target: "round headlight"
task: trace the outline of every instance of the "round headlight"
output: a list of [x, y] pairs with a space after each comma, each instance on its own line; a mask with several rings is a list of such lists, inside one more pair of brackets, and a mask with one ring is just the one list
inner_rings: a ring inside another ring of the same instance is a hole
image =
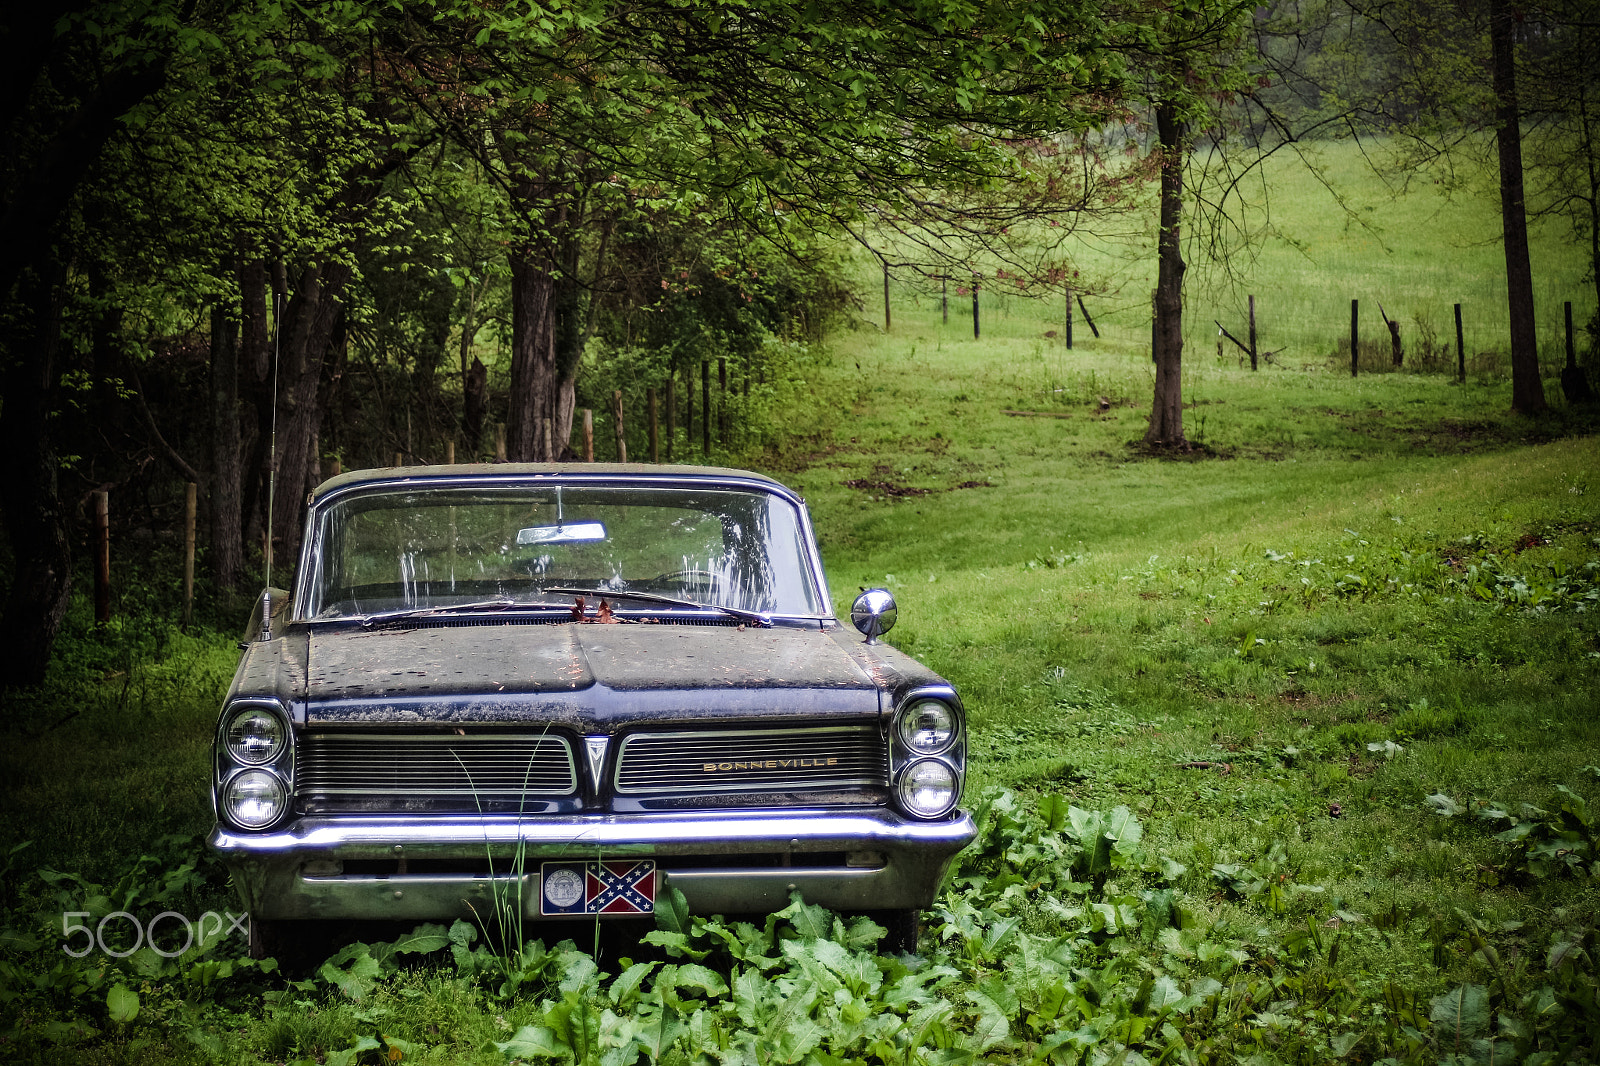
[[241, 772], [228, 781], [223, 791], [222, 805], [227, 818], [236, 825], [249, 829], [258, 829], [271, 825], [284, 813], [288, 804], [288, 789], [279, 777], [265, 770], [254, 769]]
[[955, 738], [958, 726], [955, 712], [949, 705], [937, 700], [922, 700], [912, 705], [901, 714], [898, 727], [900, 739], [904, 745], [913, 751], [922, 754], [935, 754], [946, 750]]
[[225, 742], [228, 753], [235, 760], [249, 764], [265, 764], [278, 756], [285, 744], [285, 728], [281, 717], [264, 708], [249, 706], [232, 716], [226, 728]]
[[941, 816], [952, 808], [958, 799], [958, 778], [954, 769], [942, 761], [935, 759], [923, 759], [912, 764], [902, 773], [898, 788], [901, 804], [908, 813], [918, 817], [931, 818]]

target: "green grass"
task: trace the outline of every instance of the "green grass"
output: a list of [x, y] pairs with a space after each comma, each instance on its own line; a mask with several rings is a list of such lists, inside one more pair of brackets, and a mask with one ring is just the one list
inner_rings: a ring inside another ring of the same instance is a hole
[[[1388, 360], [1389, 340], [1378, 306], [1401, 325], [1409, 360], [1421, 358], [1425, 327], [1451, 367], [1456, 365], [1453, 304], [1462, 303], [1467, 362], [1480, 371], [1501, 372], [1508, 347], [1504, 256], [1499, 242], [1500, 212], [1493, 188], [1476, 187], [1448, 195], [1432, 174], [1373, 175], [1371, 162], [1384, 165], [1390, 145], [1380, 139], [1361, 148], [1344, 141], [1305, 145], [1302, 156], [1281, 149], [1240, 183], [1227, 202], [1233, 219], [1213, 252], [1210, 228], [1192, 215], [1186, 221], [1185, 358], [1210, 366], [1216, 359], [1219, 321], [1243, 341], [1248, 321], [1247, 296], [1257, 295], [1258, 350], [1273, 351], [1286, 368], [1322, 367], [1342, 343], [1347, 367], [1351, 299], [1359, 299], [1362, 346], [1373, 345], [1374, 365]], [[1149, 188], [1137, 214], [1112, 226], [1132, 234], [1122, 241], [1087, 235], [1070, 239], [1058, 257], [1079, 272], [1087, 309], [1102, 333], [1098, 340], [1075, 308], [1074, 353], [1149, 350], [1150, 295], [1154, 285], [1154, 221]], [[1563, 361], [1562, 303], [1571, 300], [1578, 330], [1595, 314], [1595, 289], [1587, 274], [1585, 249], [1558, 219], [1535, 219], [1532, 226], [1535, 308], [1542, 362], [1549, 371]], [[980, 288], [981, 324], [984, 337], [1060, 349], [1065, 315], [1060, 292], [1024, 297]], [[939, 319], [940, 286], [900, 268], [891, 287], [893, 326], [930, 336], [928, 322]], [[971, 298], [949, 287], [950, 325], [942, 343], [971, 343]], [[882, 327], [881, 277], [864, 262], [858, 283], [867, 320]], [[1241, 352], [1224, 340], [1224, 361], [1236, 365]]]

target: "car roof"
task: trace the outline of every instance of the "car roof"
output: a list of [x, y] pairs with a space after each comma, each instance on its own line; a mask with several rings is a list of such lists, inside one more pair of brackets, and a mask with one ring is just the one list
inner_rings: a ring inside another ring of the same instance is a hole
[[693, 480], [718, 479], [745, 483], [758, 482], [788, 495], [794, 495], [792, 490], [766, 475], [746, 470], [706, 466], [624, 463], [565, 463], [531, 462], [527, 463], [481, 463], [357, 469], [341, 473], [321, 483], [312, 493], [313, 501], [346, 488], [359, 485], [402, 485], [411, 481], [439, 482], [453, 480], [554, 478], [564, 476], [578, 476], [588, 479], [603, 477], [608, 479]]

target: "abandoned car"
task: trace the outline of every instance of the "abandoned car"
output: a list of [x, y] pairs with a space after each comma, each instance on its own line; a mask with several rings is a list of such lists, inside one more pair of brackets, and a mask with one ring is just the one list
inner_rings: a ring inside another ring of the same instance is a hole
[[973, 820], [958, 807], [965, 770], [964, 711], [953, 687], [913, 659], [876, 639], [894, 620], [893, 597], [877, 588], [855, 600], [855, 632], [835, 618], [804, 502], [776, 481], [744, 471], [665, 466], [497, 464], [353, 471], [314, 491], [292, 598], [259, 608], [216, 728], [214, 768], [215, 828], [208, 841], [227, 866], [250, 914], [254, 952], [346, 920], [483, 918], [508, 905], [526, 920], [643, 916], [672, 885], [696, 913], [759, 914], [786, 906], [792, 894], [843, 911], [881, 915], [893, 932], [930, 905], [952, 857], [974, 837]]

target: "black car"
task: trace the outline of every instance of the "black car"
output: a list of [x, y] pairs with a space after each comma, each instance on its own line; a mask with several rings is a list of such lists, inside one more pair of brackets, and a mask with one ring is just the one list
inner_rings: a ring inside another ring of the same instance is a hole
[[786, 906], [792, 892], [837, 910], [883, 914], [902, 928], [931, 903], [950, 860], [975, 835], [972, 819], [958, 807], [965, 770], [964, 712], [954, 688], [916, 661], [875, 638], [894, 621], [893, 598], [878, 588], [855, 601], [856, 633], [835, 619], [804, 502], [776, 481], [744, 471], [662, 466], [495, 464], [354, 471], [325, 482], [313, 495], [292, 603], [260, 607], [216, 730], [214, 778], [217, 824], [208, 841], [228, 866], [249, 914], [257, 954], [321, 921], [485, 918], [508, 908], [526, 919], [640, 916], [672, 885], [698, 913], [763, 913]]

